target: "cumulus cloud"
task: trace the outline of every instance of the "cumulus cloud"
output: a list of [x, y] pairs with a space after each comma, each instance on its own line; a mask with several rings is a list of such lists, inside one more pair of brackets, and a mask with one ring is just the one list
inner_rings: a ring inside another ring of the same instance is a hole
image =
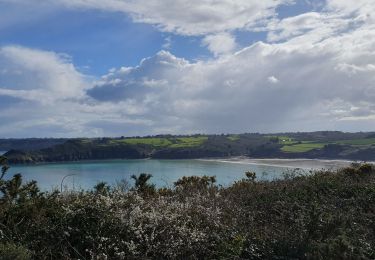
[[[133, 90], [129, 91], [134, 98], [122, 98], [115, 101], [113, 95], [96, 96], [96, 99], [90, 97], [87, 93], [95, 95], [95, 91], [89, 89], [94, 79], [83, 74], [76, 69], [69, 57], [63, 54], [17, 46], [5, 46], [0, 48], [0, 107], [2, 112], [0, 116], [0, 136], [7, 137], [51, 137], [74, 136], [94, 136], [134, 134], [148, 134], [152, 128], [160, 127], [155, 123], [154, 118], [150, 118], [150, 108], [148, 108], [148, 100], [142, 96], [141, 92], [137, 93]], [[143, 61], [139, 74], [149, 75], [149, 79], [145, 78], [140, 79], [145, 89], [144, 96], [151, 96], [145, 92], [163, 85], [164, 78], [171, 78], [172, 69], [171, 65], [175, 60], [176, 66], [187, 62], [161, 52], [162, 59], [152, 61], [152, 67], [148, 60]], [[117, 79], [110, 80], [109, 74], [96, 81], [97, 86], [105, 83], [113, 86], [123, 83]], [[121, 68], [115, 72], [125, 74], [133, 68]], [[156, 75], [164, 71], [159, 81], [153, 79]], [[158, 71], [153, 68], [155, 64], [162, 67]], [[135, 75], [134, 80], [136, 85], [139, 77]], [[112, 102], [106, 102], [107, 98]], [[114, 94], [119, 94], [114, 90]]]
[[375, 10], [375, 6], [368, 0], [327, 0], [322, 8], [321, 12], [309, 12], [294, 16], [281, 19], [275, 18], [268, 23], [265, 29], [268, 33], [268, 41], [272, 42], [283, 41], [287, 41], [294, 39], [297, 44], [299, 44], [303, 41], [313, 44], [334, 36], [365, 28], [369, 30], [374, 28], [375, 20], [374, 12]]
[[[229, 0], [137, 0], [48, 0], [43, 2], [44, 9], [48, 9], [48, 4], [51, 6], [64, 6], [68, 8], [79, 9], [90, 9], [114, 12], [121, 12], [131, 17], [134, 22], [150, 24], [155, 26], [161, 31], [187, 36], [206, 36], [203, 43], [215, 54], [226, 53], [235, 48], [235, 42], [234, 37], [225, 32], [232, 32], [238, 30], [250, 30], [268, 23], [268, 21], [276, 16], [276, 9], [281, 5], [293, 3], [295, 1], [289, 0], [264, 0], [260, 1], [238, 0], [235, 1]], [[40, 6], [40, 1], [34, 0], [1, 0], [0, 2], [16, 3], [26, 5], [34, 4]]]
[[[168, 53], [161, 53], [142, 62], [139, 67], [127, 69], [126, 76], [116, 71], [107, 76], [107, 82], [119, 78], [122, 84], [116, 86], [118, 91], [111, 89], [111, 85], [103, 82], [95, 87], [91, 92], [109, 91], [115, 94], [117, 100], [135, 100], [149, 109], [151, 117], [164, 114], [167, 118], [174, 118], [173, 125], [179, 127], [180, 131], [188, 130], [197, 131], [227, 131], [231, 132], [246, 131], [265, 131], [334, 129], [355, 130], [352, 122], [356, 117], [361, 123], [361, 128], [369, 130], [373, 127], [375, 88], [375, 76], [373, 72], [375, 61], [375, 32], [372, 20], [371, 8], [366, 1], [359, 1], [355, 8], [347, 9], [352, 5], [337, 1], [328, 1], [322, 13], [308, 13], [281, 20], [279, 26], [272, 28], [273, 24], [269, 24], [270, 33], [269, 38], [280, 43], [257, 43], [234, 54], [205, 62], [189, 63]], [[151, 88], [144, 86], [143, 79], [162, 83]], [[147, 64], [148, 72], [152, 66], [158, 73], [154, 74], [144, 73], [143, 64]], [[166, 125], [173, 121], [158, 119]], [[139, 89], [135, 93], [131, 94], [130, 89]], [[265, 86], [277, 84], [277, 88]]]
[[320, 27], [325, 26], [324, 20], [325, 20], [323, 15], [319, 13], [315, 12], [308, 12], [310, 13], [305, 13], [297, 16], [285, 18], [281, 20], [274, 20], [268, 24], [268, 30], [270, 31], [268, 35], [268, 40], [271, 42], [284, 40], [293, 37], [305, 34], [310, 31], [316, 29]]
[[61, 54], [57, 54], [53, 52], [43, 51], [17, 46], [7, 46], [0, 48], [0, 69], [2, 76], [0, 79], [0, 94], [24, 99], [35, 100], [39, 100], [43, 102], [53, 102], [57, 99], [79, 98], [86, 94], [84, 91], [88, 84], [84, 75], [77, 71], [67, 55]]
[[[141, 61], [138, 66], [114, 69], [87, 87], [87, 77], [78, 72], [68, 57], [54, 53], [14, 46], [0, 48], [0, 105], [2, 109], [0, 135], [13, 135], [31, 132], [43, 135], [60, 135], [83, 136], [108, 135], [133, 135], [171, 133], [185, 133], [246, 132], [259, 131], [263, 132], [330, 129], [339, 130], [372, 130], [375, 125], [375, 43], [374, 8], [370, 1], [360, 0], [327, 0], [321, 12], [311, 12], [279, 20], [275, 18], [264, 26], [268, 33], [268, 42], [258, 42], [236, 52], [230, 31], [257, 23], [258, 19], [238, 17], [232, 21], [226, 16], [216, 17], [216, 7], [224, 12], [232, 6], [237, 6], [228, 13], [237, 14], [237, 7], [247, 13], [246, 7], [263, 6], [266, 13], [272, 16], [273, 9], [280, 1], [262, 1], [258, 3], [219, 1], [226, 8], [213, 6], [213, 18], [208, 18], [208, 1], [203, 1], [201, 7], [196, 3], [176, 1], [184, 8], [192, 11], [174, 17], [174, 2], [165, 1], [172, 7], [155, 14], [147, 14], [146, 8], [158, 10], [154, 1], [149, 1], [150, 6], [138, 7], [144, 1], [68, 1], [64, 2], [75, 7], [90, 8], [95, 2], [101, 9], [112, 3], [113, 10], [132, 6], [134, 20], [156, 24], [163, 30], [184, 34], [205, 34], [204, 40], [209, 48], [219, 56], [206, 61], [188, 61], [169, 52], [162, 51]], [[227, 46], [218, 44], [223, 39], [227, 40]], [[219, 22], [228, 20], [228, 24]]]
[[0, 102], [2, 105], [0, 135], [7, 137], [12, 136], [52, 136], [73, 135], [77, 134], [77, 129], [82, 127], [78, 119], [80, 115], [75, 110], [81, 101], [86, 96], [85, 91], [89, 84], [89, 77], [85, 76], [76, 70], [69, 57], [63, 54], [27, 48], [19, 46], [5, 46], [0, 49]]
[[267, 0], [257, 1], [239, 0], [235, 1], [227, 0], [166, 0], [162, 1], [156, 0], [109, 0], [105, 1], [97, 0], [59, 0], [57, 1], [71, 7], [91, 8], [98, 9], [124, 12], [128, 14], [137, 22], [147, 23], [155, 25], [163, 31], [172, 32], [185, 35], [202, 35], [222, 32], [230, 30], [241, 29], [253, 26], [260, 22], [275, 15], [275, 9], [282, 4], [290, 3], [290, 0]]
[[[284, 44], [273, 44], [257, 43], [232, 55], [206, 62], [190, 63], [167, 52], [162, 52], [145, 60], [137, 67], [117, 70], [106, 76], [101, 83], [88, 92], [95, 99], [106, 102], [117, 102], [121, 100], [133, 100], [137, 106], [148, 108], [141, 113], [144, 117], [155, 119], [153, 127], [174, 125], [173, 132], [178, 125], [178, 132], [191, 131], [215, 132], [219, 130], [231, 132], [252, 131], [273, 131], [292, 130], [293, 125], [303, 130], [314, 129], [330, 129], [352, 117], [358, 116], [358, 110], [353, 110], [353, 107], [361, 107], [361, 119], [374, 115], [375, 76], [370, 65], [361, 66], [362, 60], [357, 56], [346, 56], [345, 53], [352, 51], [355, 46], [346, 38], [354, 37], [363, 44], [368, 41], [368, 45], [375, 43], [373, 39], [358, 32], [323, 41], [307, 49], [303, 46], [299, 49]], [[351, 64], [360, 67], [354, 73], [343, 64]], [[105, 91], [110, 92], [115, 98], [103, 98]], [[151, 86], [145, 85], [145, 79], [156, 83]], [[278, 88], [266, 88], [267, 84], [277, 84]], [[112, 82], [117, 79], [119, 83], [114, 87]], [[150, 68], [154, 68], [157, 73], [150, 73]], [[372, 65], [375, 61], [375, 57], [371, 57]]]
[[235, 39], [231, 34], [227, 33], [218, 33], [220, 34], [210, 35], [206, 36], [203, 40], [203, 45], [207, 46], [207, 47], [215, 56], [219, 56], [221, 54], [227, 54], [233, 52], [236, 48], [236, 43]]

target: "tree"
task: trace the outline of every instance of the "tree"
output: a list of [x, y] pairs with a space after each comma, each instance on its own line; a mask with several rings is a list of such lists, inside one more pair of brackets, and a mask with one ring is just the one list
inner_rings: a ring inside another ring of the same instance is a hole
[[9, 168], [7, 158], [3, 156], [0, 156], [1, 173], [0, 178], [0, 182], [4, 177]]
[[176, 188], [177, 189], [181, 191], [192, 192], [206, 191], [210, 188], [215, 186], [214, 185], [216, 181], [216, 177], [214, 176], [201, 176], [203, 177], [197, 176], [190, 176], [188, 177], [184, 176], [175, 182], [174, 184]]
[[1, 175], [0, 178], [0, 203], [7, 203], [22, 202], [29, 198], [34, 198], [41, 195], [40, 191], [37, 185], [36, 181], [32, 181], [25, 184], [23, 184], [22, 175], [20, 174], [15, 174], [12, 178], [8, 180], [4, 180], [4, 176], [5, 176], [9, 168], [6, 157], [0, 156]]
[[110, 188], [107, 184], [106, 182], [100, 182], [98, 183], [94, 186], [95, 194], [99, 195], [98, 194], [106, 196], [110, 192]]
[[153, 184], [149, 184], [148, 182], [152, 177], [152, 175], [150, 174], [145, 173], [141, 173], [139, 176], [133, 175], [130, 177], [135, 180], [135, 188], [138, 192], [143, 193], [154, 193], [155, 191], [155, 185]]

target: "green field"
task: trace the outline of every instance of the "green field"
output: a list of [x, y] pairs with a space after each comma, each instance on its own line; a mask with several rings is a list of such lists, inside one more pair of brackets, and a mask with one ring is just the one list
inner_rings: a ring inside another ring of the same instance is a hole
[[348, 145], [360, 146], [367, 145], [371, 145], [375, 144], [375, 138], [363, 138], [365, 139], [360, 139], [346, 140], [338, 141], [334, 143]]
[[209, 137], [203, 136], [200, 136], [196, 137], [189, 137], [167, 138], [129, 138], [118, 140], [112, 140], [111, 143], [115, 144], [119, 144], [123, 143], [133, 145], [149, 145], [158, 148], [175, 148], [194, 147], [199, 146], [205, 142], [208, 138]]
[[201, 145], [209, 138], [205, 136], [201, 136], [197, 137], [189, 137], [177, 138], [173, 140], [173, 141], [177, 142], [172, 144], [168, 147], [175, 148], [194, 147], [196, 147]]
[[330, 144], [348, 145], [356, 147], [364, 147], [372, 145], [375, 145], [375, 138], [369, 138], [357, 139], [345, 140], [335, 141], [323, 143], [315, 143], [311, 141], [302, 141], [302, 143], [297, 143], [291, 139], [289, 138], [284, 138], [280, 136], [279, 137], [279, 144], [284, 144], [284, 146], [280, 149], [284, 152], [289, 153], [299, 153], [308, 152], [314, 149], [320, 149], [324, 147], [325, 145]]
[[87, 144], [92, 143], [92, 140], [90, 139], [80, 139], [80, 142], [83, 144]]
[[286, 143], [278, 142], [281, 144], [286, 144], [280, 149], [284, 152], [289, 153], [303, 153], [308, 152], [314, 149], [322, 149], [325, 145], [330, 144], [335, 144], [348, 145], [356, 147], [365, 147], [373, 145], [375, 145], [375, 138], [362, 138], [364, 139], [360, 139], [344, 140], [331, 142], [323, 143], [316, 143], [309, 141], [304, 141], [300, 144]]
[[234, 142], [234, 141], [238, 141], [240, 139], [239, 135], [231, 135], [227, 137], [227, 139]]
[[119, 140], [115, 140], [112, 142], [119, 143], [124, 143], [132, 145], [150, 145], [156, 147], [166, 147], [172, 144], [169, 139], [165, 138], [128, 138], [126, 139]]
[[315, 149], [319, 149], [323, 148], [326, 144], [327, 143], [309, 143], [308, 142], [304, 143], [291, 145], [286, 145], [281, 148], [281, 149], [283, 152], [292, 153], [301, 153], [310, 151]]
[[[322, 149], [326, 145], [330, 144], [343, 145], [361, 148], [365, 148], [371, 146], [375, 146], [375, 138], [350, 139], [344, 140], [323, 142], [308, 140], [300, 141], [284, 135], [279, 135], [271, 136], [264, 136], [274, 143], [277, 143], [282, 146], [281, 151], [287, 153], [304, 153], [316, 149]], [[107, 142], [101, 143], [98, 144], [103, 146], [112, 145], [119, 145], [124, 144], [135, 145], [143, 145], [150, 146], [156, 149], [173, 148], [180, 148], [199, 147], [208, 140], [208, 136], [199, 136], [173, 137], [174, 136], [159, 137], [149, 137], [133, 138], [111, 139]], [[227, 140], [234, 142], [241, 141], [241, 136], [234, 134], [226, 136]], [[92, 143], [94, 139], [80, 139], [81, 143], [86, 145]]]
[[279, 136], [279, 142], [280, 144], [289, 145], [295, 144], [298, 143], [294, 140], [290, 138], [280, 138]]
[[267, 136], [265, 137], [270, 139], [270, 140], [278, 138], [276, 139], [278, 139], [278, 143], [284, 145], [288, 145], [297, 144], [297, 140], [296, 142], [293, 138], [286, 136]]

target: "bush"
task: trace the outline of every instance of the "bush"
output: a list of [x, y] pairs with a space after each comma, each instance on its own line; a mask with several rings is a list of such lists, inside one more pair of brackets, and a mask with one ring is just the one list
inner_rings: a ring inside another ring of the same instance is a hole
[[127, 183], [122, 183], [113, 189], [104, 183], [99, 183], [93, 191], [40, 193], [35, 182], [23, 184], [21, 176], [15, 176], [9, 180], [0, 180], [0, 255], [5, 259], [155, 259], [375, 259], [375, 177], [373, 165], [361, 164], [335, 172], [319, 171], [307, 176], [298, 176], [271, 182], [257, 182], [255, 173], [247, 172], [245, 178], [229, 187], [215, 186], [215, 177], [184, 177], [177, 181], [173, 189], [164, 188], [157, 191], [149, 182], [151, 175], [134, 176], [135, 186], [129, 190]]
[[31, 259], [31, 256], [28, 250], [21, 246], [16, 246], [18, 245], [8, 243], [4, 244], [0, 243], [0, 259], [3, 260], [26, 260]]

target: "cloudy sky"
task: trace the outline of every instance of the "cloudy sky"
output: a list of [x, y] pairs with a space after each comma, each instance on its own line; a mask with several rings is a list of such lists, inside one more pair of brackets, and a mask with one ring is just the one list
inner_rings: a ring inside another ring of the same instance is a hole
[[339, 130], [346, 131], [375, 131], [375, 3], [371, 0], [105, 0], [0, 0], [0, 137], [79, 137], [162, 134], [222, 133]]

